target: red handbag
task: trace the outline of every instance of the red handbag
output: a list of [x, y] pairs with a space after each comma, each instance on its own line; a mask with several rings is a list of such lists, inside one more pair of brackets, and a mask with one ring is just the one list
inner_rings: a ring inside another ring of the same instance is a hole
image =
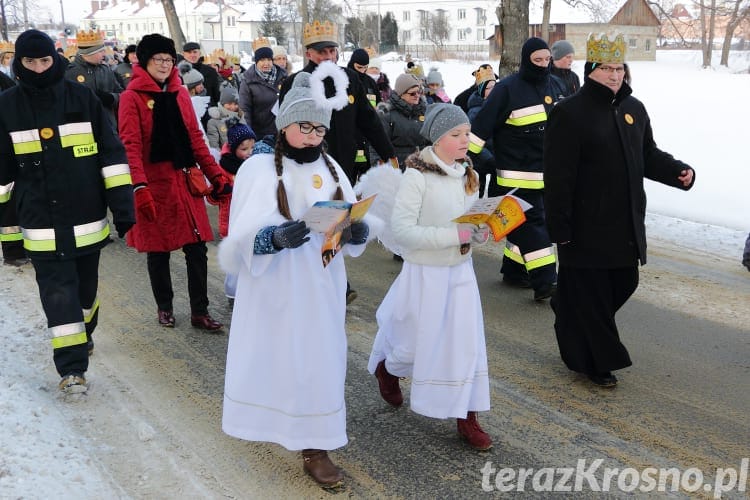
[[183, 168], [188, 189], [191, 194], [196, 197], [203, 197], [209, 194], [212, 190], [212, 186], [208, 182], [201, 169], [196, 167]]

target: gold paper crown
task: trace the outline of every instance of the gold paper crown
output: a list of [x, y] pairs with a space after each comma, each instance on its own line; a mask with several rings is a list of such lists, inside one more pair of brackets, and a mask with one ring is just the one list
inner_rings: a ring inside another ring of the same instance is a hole
[[77, 45], [72, 43], [68, 42], [67, 46], [63, 53], [66, 59], [71, 60], [76, 56], [78, 49]]
[[626, 45], [623, 36], [620, 34], [615, 37], [614, 41], [610, 42], [605, 34], [602, 34], [598, 41], [594, 34], [590, 34], [587, 43], [587, 54], [586, 61], [593, 63], [624, 63], [626, 49]]
[[271, 43], [270, 42], [267, 38], [263, 37], [260, 37], [254, 40], [253, 39], [252, 45], [253, 51], [255, 51], [260, 48], [263, 47], [271, 47]]
[[78, 31], [76, 35], [77, 43], [78, 47], [86, 48], [87, 47], [92, 47], [98, 45], [102, 45], [104, 42], [104, 34], [100, 31], [96, 31], [91, 30], [87, 31]]
[[371, 58], [375, 57], [377, 53], [375, 49], [373, 47], [369, 46], [364, 49], [367, 53], [370, 58]]
[[5, 52], [15, 53], [14, 43], [13, 42], [5, 41], [1, 41], [0, 44], [0, 53], [7, 53]]
[[337, 43], [337, 27], [329, 21], [322, 23], [316, 20], [312, 24], [306, 23], [303, 30], [303, 45], [306, 47], [314, 43], [323, 42], [332, 42]]

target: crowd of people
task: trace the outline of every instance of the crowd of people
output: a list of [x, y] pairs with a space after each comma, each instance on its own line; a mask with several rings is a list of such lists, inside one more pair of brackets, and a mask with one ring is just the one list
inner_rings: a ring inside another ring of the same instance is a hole
[[[29, 29], [0, 51], [0, 149], [10, 152], [0, 157], [0, 236], [5, 264], [33, 264], [63, 393], [83, 393], [98, 319], [99, 256], [110, 239], [108, 210], [118, 236], [142, 255], [155, 302], [155, 325], [177, 327], [170, 267], [171, 252], [181, 249], [187, 270], [191, 326], [211, 333], [225, 327], [209, 313], [207, 243], [215, 239], [205, 203], [218, 205], [219, 262], [226, 273], [224, 292], [234, 305], [227, 356], [222, 428], [229, 435], [252, 441], [268, 441], [302, 453], [303, 469], [324, 488], [337, 488], [345, 477], [327, 453], [347, 444], [345, 389], [347, 346], [345, 330], [346, 305], [356, 298], [341, 257], [320, 263], [325, 234], [310, 230], [303, 217], [315, 203], [356, 203], [355, 186], [365, 173], [389, 168], [397, 182], [389, 219], [359, 218], [341, 233], [341, 252], [356, 258], [384, 226], [393, 234], [402, 268], [376, 312], [377, 331], [368, 365], [384, 401], [397, 409], [404, 404], [399, 378], [410, 377], [410, 409], [429, 418], [455, 418], [459, 436], [477, 451], [491, 449], [492, 439], [479, 424], [478, 413], [491, 410], [482, 307], [471, 252], [490, 238], [488, 226], [453, 222], [481, 195], [514, 195], [530, 204], [525, 223], [507, 235], [501, 272], [507, 285], [532, 289], [536, 302], [551, 298], [557, 339], [564, 364], [603, 388], [617, 385], [613, 371], [632, 364], [613, 317], [638, 286], [638, 265], [646, 263], [643, 178], [688, 190], [695, 181], [694, 169], [655, 147], [647, 112], [629, 88], [623, 39], [589, 38], [583, 84], [571, 69], [574, 47], [564, 39], [549, 47], [543, 39], [531, 38], [522, 45], [520, 71], [501, 80], [487, 62], [473, 71], [474, 82], [452, 102], [439, 71], [409, 60], [392, 85], [372, 51], [354, 50], [346, 67], [337, 65], [340, 55], [335, 24], [314, 22], [302, 30], [307, 65], [294, 73], [285, 48], [255, 40], [252, 66], [243, 69], [228, 55], [208, 62], [197, 42], [187, 42], [179, 53], [170, 37], [148, 34], [111, 64], [100, 33], [79, 33], [76, 54], [69, 59], [60, 54], [47, 34]], [[750, 269], [750, 237], [743, 262]]]

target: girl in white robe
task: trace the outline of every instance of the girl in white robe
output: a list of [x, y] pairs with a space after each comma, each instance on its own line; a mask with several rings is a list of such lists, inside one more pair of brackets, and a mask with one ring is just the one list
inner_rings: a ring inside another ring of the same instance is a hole
[[[301, 219], [315, 202], [334, 199], [356, 201], [351, 185], [340, 166], [321, 150], [321, 144], [330, 122], [330, 108], [320, 108], [321, 103], [335, 105], [311, 91], [310, 81], [325, 78], [333, 69], [321, 63], [321, 73], [299, 73], [280, 108], [276, 121], [279, 132], [275, 155], [253, 155], [243, 165], [235, 179], [228, 234], [221, 244], [219, 258], [224, 271], [237, 274], [238, 279], [228, 347], [222, 427], [227, 434], [246, 440], [277, 443], [289, 450], [302, 450], [304, 470], [325, 487], [339, 486], [343, 477], [341, 470], [330, 461], [326, 452], [347, 444], [344, 394], [347, 354], [345, 323], [346, 274], [343, 256], [336, 256], [324, 267], [321, 252], [324, 236], [319, 233], [311, 233]], [[368, 228], [364, 222], [351, 225], [351, 238], [340, 252], [356, 256], [364, 251]]]
[[478, 175], [464, 163], [470, 135], [469, 119], [459, 107], [448, 104], [435, 104], [429, 107], [420, 133], [434, 144], [407, 158], [406, 168], [395, 198], [391, 221], [394, 239], [402, 249], [403, 267], [377, 311], [378, 330], [367, 369], [377, 377], [381, 395], [387, 403], [399, 407], [403, 401], [398, 377], [411, 377], [411, 409], [420, 414], [436, 418], [456, 418], [458, 433], [474, 448], [484, 450], [491, 448], [492, 440], [479, 426], [476, 412], [490, 409], [488, 370], [481, 303], [471, 257], [470, 243], [485, 243], [489, 233], [486, 227], [457, 225], [453, 220], [464, 213], [478, 197]]

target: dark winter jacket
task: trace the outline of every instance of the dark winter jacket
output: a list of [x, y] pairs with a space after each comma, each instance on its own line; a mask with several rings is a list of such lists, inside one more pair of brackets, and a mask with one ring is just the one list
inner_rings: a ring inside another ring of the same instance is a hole
[[[91, 89], [102, 101], [111, 118], [113, 127], [116, 123], [117, 111], [120, 95], [123, 89], [114, 73], [108, 65], [102, 64], [94, 65], [87, 62], [83, 59], [81, 55], [76, 55], [74, 59], [69, 65], [64, 76], [68, 80], [73, 81], [84, 85]], [[111, 98], [103, 98], [102, 94], [108, 94]]]
[[[120, 136], [125, 147], [134, 185], [144, 184], [148, 186], [156, 205], [156, 221], [139, 220], [127, 236], [127, 243], [141, 252], [169, 252], [180, 248], [189, 243], [214, 240], [203, 197], [194, 197], [188, 192], [184, 171], [175, 168], [173, 161], [151, 161], [152, 139], [154, 131], [153, 117], [154, 95], [163, 92], [161, 88], [139, 64], [135, 64], [133, 77], [120, 102], [119, 128]], [[223, 172], [210, 153], [199, 127], [188, 91], [182, 86], [176, 65], [167, 81], [166, 92], [176, 93], [181, 118], [188, 132], [194, 158], [208, 179], [212, 179]]]
[[682, 171], [691, 168], [655, 146], [649, 117], [642, 103], [632, 96], [630, 87], [624, 83], [616, 95], [607, 87], [587, 78], [581, 90], [560, 102], [550, 114], [544, 141], [544, 169], [546, 221], [551, 240], [558, 243], [558, 254], [561, 265], [590, 268], [617, 268], [646, 263], [646, 240], [645, 227], [646, 197], [643, 184], [644, 177], [668, 185], [687, 190], [678, 179]]
[[484, 142], [492, 138], [497, 169], [528, 172], [542, 172], [542, 146], [547, 116], [558, 101], [564, 97], [564, 89], [561, 80], [548, 74], [540, 79], [530, 79], [525, 77], [522, 70], [499, 81], [492, 90], [472, 122], [472, 133]]
[[133, 69], [131, 63], [127, 62], [121, 62], [115, 67], [114, 72], [119, 82], [123, 89], [126, 88], [132, 77]]
[[378, 111], [384, 127], [388, 134], [401, 168], [405, 168], [404, 160], [410, 155], [431, 143], [419, 133], [423, 123], [426, 105], [423, 98], [415, 105], [410, 105], [394, 93], [388, 103], [379, 106]]
[[247, 125], [251, 127], [258, 137], [276, 134], [275, 116], [271, 111], [279, 97], [279, 90], [287, 75], [285, 70], [275, 65], [277, 77], [273, 83], [269, 83], [259, 76], [254, 65], [244, 72], [240, 86], [239, 101]]
[[473, 93], [477, 90], [478, 86], [477, 85], [473, 85], [463, 91], [455, 98], [453, 103], [461, 108], [464, 112], [468, 112], [468, 103], [469, 99]]
[[550, 73], [560, 79], [565, 84], [565, 97], [572, 95], [580, 89], [580, 81], [578, 75], [570, 69], [557, 68], [553, 63], [550, 63]]
[[[380, 158], [391, 158], [395, 155], [393, 147], [374, 108], [370, 104], [355, 72], [346, 68], [341, 68], [347, 75], [349, 82], [347, 93], [349, 97], [349, 103], [342, 110], [334, 111], [331, 117], [331, 126], [325, 138], [329, 154], [337, 161], [349, 178], [351, 183], [355, 183], [359, 173], [356, 168], [355, 163], [357, 144], [353, 131], [358, 130], [372, 147]], [[285, 80], [281, 87], [280, 102], [291, 87], [295, 74]], [[324, 82], [327, 97], [335, 94], [332, 80], [328, 78]], [[312, 73], [318, 65], [310, 61], [302, 71]]]
[[218, 73], [217, 70], [210, 66], [203, 63], [205, 57], [200, 57], [197, 63], [192, 64], [193, 68], [200, 72], [204, 78], [203, 84], [206, 90], [206, 93], [210, 98], [209, 106], [215, 106], [219, 101], [221, 92], [220, 87], [222, 79]]
[[131, 178], [124, 149], [109, 121], [99, 99], [85, 86], [63, 79], [64, 68], [60, 67], [59, 80], [48, 87], [40, 89], [22, 83], [0, 94], [0, 150], [4, 152], [0, 157], [0, 216], [8, 200], [16, 204], [19, 224], [23, 229], [24, 243], [30, 256], [39, 259], [67, 260], [99, 250], [110, 241], [107, 209], [112, 212], [115, 224], [130, 225], [135, 222]]

